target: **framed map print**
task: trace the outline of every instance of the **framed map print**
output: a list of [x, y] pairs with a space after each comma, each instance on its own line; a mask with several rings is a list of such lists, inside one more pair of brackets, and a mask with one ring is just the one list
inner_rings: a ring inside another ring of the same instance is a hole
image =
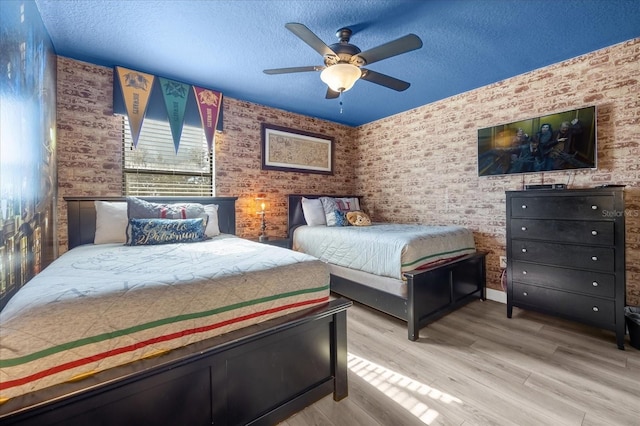
[[334, 139], [325, 135], [316, 134], [263, 123], [262, 128], [262, 170], [268, 170], [287, 171], [308, 173], [333, 174], [333, 161]]

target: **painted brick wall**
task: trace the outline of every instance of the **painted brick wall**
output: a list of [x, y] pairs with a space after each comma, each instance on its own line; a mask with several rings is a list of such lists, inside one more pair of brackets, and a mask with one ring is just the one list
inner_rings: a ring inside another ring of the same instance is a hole
[[[266, 217], [269, 235], [279, 237], [286, 236], [286, 193], [351, 193], [355, 189], [354, 146], [353, 142], [356, 129], [338, 124], [233, 99], [224, 98], [224, 131], [215, 136], [215, 176], [216, 196], [237, 196], [237, 234], [244, 237], [257, 237], [259, 233], [259, 219], [255, 213], [254, 198], [259, 195], [268, 197], [269, 209]], [[66, 208], [63, 197], [89, 195], [122, 196], [121, 120], [113, 115], [113, 70], [63, 57], [58, 57], [58, 117], [57, 121], [58, 131], [58, 233], [60, 254], [67, 250]], [[261, 171], [261, 126], [262, 122], [334, 137], [334, 176], [304, 173]]]
[[[477, 247], [488, 252], [488, 286], [499, 290], [499, 256], [505, 254], [505, 190], [522, 190], [523, 184], [544, 183], [568, 183], [571, 188], [588, 188], [604, 183], [628, 185], [625, 192], [627, 214], [626, 232], [627, 297], [629, 303], [640, 305], [640, 39], [636, 39], [440, 101], [360, 127], [356, 136], [358, 165], [356, 193], [366, 195], [366, 203], [375, 220], [402, 222], [464, 225], [474, 230]], [[597, 129], [599, 162], [597, 171], [561, 172], [534, 175], [477, 178], [477, 129], [594, 104], [598, 107]]]
[[[286, 236], [287, 210], [286, 194], [315, 194], [320, 193], [335, 194], [352, 193], [355, 189], [355, 169], [353, 165], [356, 155], [353, 142], [356, 129], [338, 124], [251, 103], [224, 98], [224, 131], [216, 136], [216, 195], [221, 196], [237, 196], [238, 224], [238, 235], [245, 237], [257, 237], [259, 233], [259, 220], [255, 213], [254, 198], [259, 195], [265, 195], [268, 201], [268, 212], [266, 217], [269, 235], [282, 237]], [[320, 174], [268, 171], [261, 170], [261, 123], [266, 123], [328, 136], [334, 137], [334, 175], [328, 176]]]
[[118, 196], [122, 194], [122, 150], [120, 120], [113, 115], [112, 103], [113, 95], [112, 70], [58, 56], [57, 97], [58, 212], [57, 234], [60, 254], [67, 251], [67, 211], [63, 196]]

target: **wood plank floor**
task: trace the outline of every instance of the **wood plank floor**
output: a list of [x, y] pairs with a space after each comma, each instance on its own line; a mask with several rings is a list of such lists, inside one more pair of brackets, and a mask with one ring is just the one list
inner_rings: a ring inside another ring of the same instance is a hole
[[614, 333], [515, 308], [512, 320], [506, 317], [506, 305], [491, 301], [476, 301], [422, 329], [417, 343], [408, 341], [405, 323], [357, 304], [348, 310], [349, 397], [337, 403], [327, 397], [286, 420], [282, 426], [317, 425], [466, 425], [640, 425], [640, 351], [626, 344], [624, 352], [616, 348]]

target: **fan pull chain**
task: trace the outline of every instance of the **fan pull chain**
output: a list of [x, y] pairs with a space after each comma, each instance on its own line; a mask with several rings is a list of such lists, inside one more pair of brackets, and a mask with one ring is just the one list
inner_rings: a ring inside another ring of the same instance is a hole
[[339, 94], [339, 100], [340, 110], [340, 114], [344, 113], [343, 112], [343, 104], [342, 97], [343, 91], [340, 91]]

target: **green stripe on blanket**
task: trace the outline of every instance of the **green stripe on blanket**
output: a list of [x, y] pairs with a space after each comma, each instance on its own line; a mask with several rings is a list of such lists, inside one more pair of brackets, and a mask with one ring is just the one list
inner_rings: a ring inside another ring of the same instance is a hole
[[411, 267], [411, 266], [429, 259], [439, 256], [448, 255], [452, 255], [457, 254], [461, 252], [470, 250], [475, 252], [475, 247], [466, 247], [468, 248], [463, 248], [450, 251], [442, 252], [422, 257], [414, 261], [401, 264], [401, 268]]
[[173, 323], [205, 317], [253, 305], [294, 296], [328, 290], [330, 285], [325, 286], [288, 292], [234, 304], [206, 311], [187, 314], [162, 319], [107, 333], [85, 338], [55, 346], [27, 355], [20, 357], [0, 360], [0, 368], [4, 368], [11, 367], [36, 360], [57, 353], [95, 343], [153, 328]]

